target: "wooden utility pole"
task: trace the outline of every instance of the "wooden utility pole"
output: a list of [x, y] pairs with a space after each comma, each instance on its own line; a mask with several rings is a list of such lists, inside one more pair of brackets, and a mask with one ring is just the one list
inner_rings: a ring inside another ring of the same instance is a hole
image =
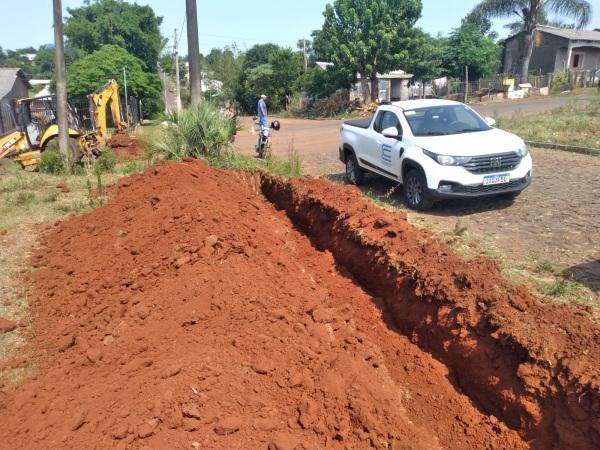
[[198, 26], [196, 0], [186, 0], [187, 39], [188, 41], [188, 57], [190, 81], [190, 86], [191, 102], [192, 106], [199, 104], [201, 101], [202, 96], [201, 87], [201, 78], [199, 64], [199, 49]]
[[469, 80], [468, 69], [468, 65], [465, 65], [465, 86], [464, 103], [467, 103], [468, 97], [468, 90]]
[[179, 59], [178, 54], [178, 47], [179, 43], [177, 33], [177, 29], [174, 29], [174, 48], [175, 68], [176, 74], [175, 72], [176, 82], [176, 109], [178, 113], [181, 111], [181, 102], [180, 79]]
[[67, 100], [65, 68], [63, 32], [62, 7], [62, 0], [53, 0], [53, 13], [54, 29], [55, 51], [55, 69], [56, 87], [57, 117], [59, 136], [59, 146], [60, 152], [64, 155], [68, 170], [70, 170], [71, 162], [69, 147], [68, 126], [68, 117]]

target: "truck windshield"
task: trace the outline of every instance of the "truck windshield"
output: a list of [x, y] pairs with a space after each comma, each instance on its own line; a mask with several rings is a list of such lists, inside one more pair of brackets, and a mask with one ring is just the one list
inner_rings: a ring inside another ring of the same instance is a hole
[[490, 126], [478, 115], [464, 105], [443, 105], [403, 111], [405, 116], [412, 131], [414, 136], [426, 136], [447, 135], [474, 132], [490, 130]]

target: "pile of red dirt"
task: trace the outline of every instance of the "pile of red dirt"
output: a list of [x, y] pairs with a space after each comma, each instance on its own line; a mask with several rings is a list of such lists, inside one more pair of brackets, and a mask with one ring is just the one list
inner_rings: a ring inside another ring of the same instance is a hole
[[116, 131], [111, 136], [107, 143], [112, 148], [116, 155], [123, 159], [141, 159], [144, 155], [144, 150], [135, 137], [130, 136], [126, 131]]
[[228, 448], [301, 449], [326, 448], [504, 449], [564, 447], [586, 449], [598, 444], [598, 328], [572, 308], [542, 305], [525, 291], [507, 286], [491, 262], [467, 263], [446, 247], [408, 224], [403, 215], [385, 212], [365, 202], [356, 190], [309, 178], [287, 183], [270, 177], [218, 171], [197, 162], [163, 163], [120, 181], [114, 200], [97, 210], [55, 225], [46, 234], [34, 259], [29, 292], [33, 322], [29, 354], [36, 366], [31, 377], [19, 385], [0, 384], [0, 440], [15, 448]]

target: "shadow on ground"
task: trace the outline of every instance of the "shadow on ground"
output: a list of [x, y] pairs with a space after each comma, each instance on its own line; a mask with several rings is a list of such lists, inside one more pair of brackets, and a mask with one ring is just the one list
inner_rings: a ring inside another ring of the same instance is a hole
[[585, 285], [596, 293], [600, 295], [600, 259], [593, 259], [577, 265], [569, 267], [563, 271], [564, 275], [577, 281]]
[[[491, 197], [472, 198], [466, 199], [446, 200], [438, 202], [429, 210], [422, 212], [422, 214], [434, 216], [453, 217], [461, 217], [488, 211], [492, 211], [501, 210], [510, 207], [515, 201], [501, 196], [489, 196]], [[360, 187], [361, 191], [365, 194], [374, 199], [395, 208], [407, 208], [402, 196], [402, 185], [388, 179], [374, 175], [366, 174], [364, 183]], [[345, 183], [344, 173], [338, 173], [325, 176], [330, 180], [337, 183]]]

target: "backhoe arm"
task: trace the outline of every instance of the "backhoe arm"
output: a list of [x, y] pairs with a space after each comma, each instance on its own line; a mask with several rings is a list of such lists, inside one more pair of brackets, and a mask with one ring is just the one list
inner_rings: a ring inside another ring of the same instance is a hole
[[113, 122], [117, 130], [123, 130], [127, 129], [127, 123], [122, 120], [120, 102], [118, 92], [118, 83], [114, 80], [110, 80], [105, 85], [88, 95], [90, 106], [94, 116], [94, 123], [101, 137], [106, 139], [107, 135], [107, 109], [109, 107]]

